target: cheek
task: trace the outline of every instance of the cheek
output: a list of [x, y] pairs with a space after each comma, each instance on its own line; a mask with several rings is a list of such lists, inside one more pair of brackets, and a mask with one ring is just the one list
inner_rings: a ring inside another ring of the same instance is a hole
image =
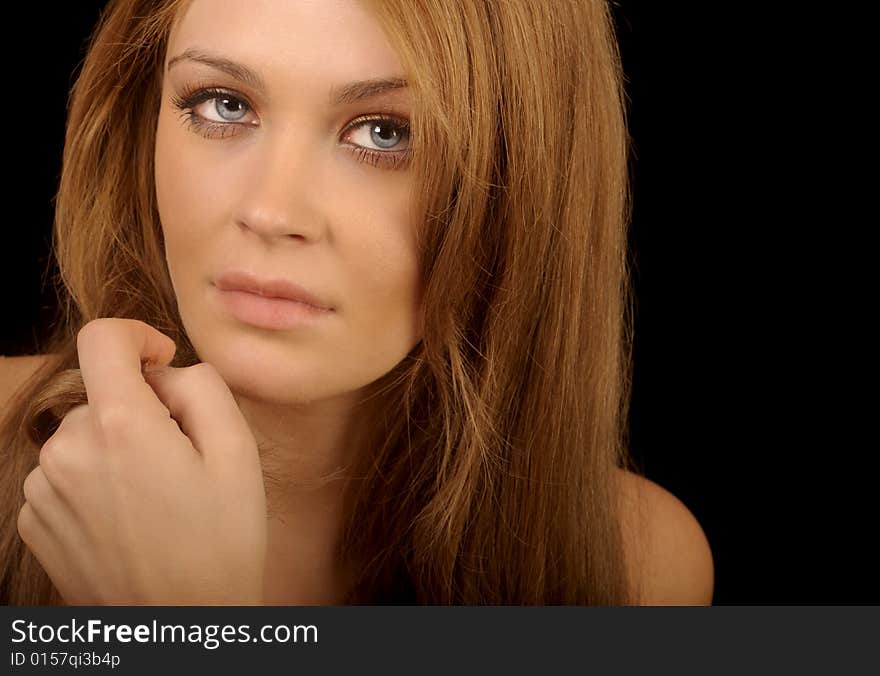
[[219, 207], [218, 196], [208, 172], [195, 161], [195, 154], [181, 148], [188, 142], [184, 136], [191, 133], [175, 127], [175, 123], [167, 120], [160, 123], [157, 130], [155, 154], [155, 179], [157, 206], [164, 236], [166, 260], [173, 280], [182, 276], [198, 259], [210, 237], [203, 224], [214, 222], [207, 211]]
[[157, 130], [154, 164], [157, 206], [166, 244], [166, 256], [174, 250], [177, 237], [181, 230], [179, 223], [189, 220], [188, 210], [193, 201], [184, 198], [189, 191], [188, 184], [189, 179], [182, 154], [173, 150], [177, 136], [176, 131], [168, 128], [168, 123], [160, 120]]
[[413, 182], [408, 174], [402, 172], [395, 174], [382, 174], [382, 183], [368, 190], [352, 182], [350, 190], [351, 199], [346, 214], [339, 214], [340, 221], [354, 224], [350, 249], [345, 256], [345, 288], [352, 290], [356, 306], [364, 324], [364, 332], [381, 343], [388, 340], [387, 332], [392, 330], [408, 343], [418, 340], [421, 329], [421, 263], [417, 246], [418, 220], [411, 210]]
[[155, 156], [155, 181], [157, 206], [163, 234], [165, 260], [180, 312], [186, 324], [192, 321], [190, 303], [198, 283], [200, 241], [203, 237], [198, 230], [198, 224], [207, 222], [200, 212], [200, 205], [211, 203], [204, 201], [199, 176], [188, 163], [186, 153], [180, 151], [181, 135], [187, 131], [170, 128], [171, 123], [166, 123], [166, 128], [160, 123], [157, 133]]
[[367, 336], [366, 343], [374, 341], [375, 345], [388, 344], [390, 340], [400, 342], [397, 348], [407, 351], [421, 335], [421, 298], [422, 294], [420, 268], [412, 226], [401, 217], [385, 213], [380, 226], [366, 228], [362, 231], [350, 266], [346, 266], [350, 276], [344, 285], [355, 292], [352, 305], [360, 318], [361, 334]]

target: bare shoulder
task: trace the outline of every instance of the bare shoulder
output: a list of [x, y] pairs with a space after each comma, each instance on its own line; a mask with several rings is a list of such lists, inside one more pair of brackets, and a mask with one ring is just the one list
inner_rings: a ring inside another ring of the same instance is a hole
[[712, 553], [704, 531], [694, 515], [680, 500], [664, 488], [642, 476], [619, 470], [623, 515], [622, 522], [629, 574], [640, 590], [640, 605], [711, 605], [714, 588], [714, 565]]
[[32, 375], [47, 361], [55, 355], [49, 354], [16, 356], [9, 357], [0, 355], [0, 418], [7, 405], [27, 379]]

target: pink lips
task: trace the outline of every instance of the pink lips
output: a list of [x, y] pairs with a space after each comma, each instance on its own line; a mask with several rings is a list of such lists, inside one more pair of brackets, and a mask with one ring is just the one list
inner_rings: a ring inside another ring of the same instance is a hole
[[269, 298], [279, 298], [298, 301], [324, 311], [334, 311], [331, 306], [306, 289], [292, 282], [282, 278], [271, 279], [258, 277], [247, 272], [239, 270], [231, 270], [223, 273], [216, 278], [215, 285], [222, 291], [242, 291]]
[[260, 279], [248, 273], [240, 271], [230, 271], [218, 277], [214, 285], [217, 290], [217, 297], [227, 312], [243, 323], [265, 329], [280, 330], [313, 325], [321, 320], [332, 316], [335, 310], [313, 294], [293, 283], [283, 279]]

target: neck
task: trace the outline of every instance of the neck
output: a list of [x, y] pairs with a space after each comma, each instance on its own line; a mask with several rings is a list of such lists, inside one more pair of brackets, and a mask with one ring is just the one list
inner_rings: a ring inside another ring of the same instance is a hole
[[284, 503], [277, 502], [270, 506], [267, 524], [268, 534], [266, 560], [264, 571], [264, 605], [335, 605], [342, 602], [351, 579], [336, 558], [342, 523], [342, 506], [341, 491], [336, 487], [297, 493], [288, 497]]

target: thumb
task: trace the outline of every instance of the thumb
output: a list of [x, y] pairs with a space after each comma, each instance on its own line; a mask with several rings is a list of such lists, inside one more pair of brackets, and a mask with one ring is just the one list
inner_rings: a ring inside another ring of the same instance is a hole
[[166, 367], [144, 371], [144, 377], [198, 452], [203, 456], [206, 464], [219, 468], [241, 468], [245, 449], [253, 450], [253, 459], [259, 464], [254, 437], [229, 388], [218, 372], [212, 365], [203, 362], [192, 366], [180, 368]]

